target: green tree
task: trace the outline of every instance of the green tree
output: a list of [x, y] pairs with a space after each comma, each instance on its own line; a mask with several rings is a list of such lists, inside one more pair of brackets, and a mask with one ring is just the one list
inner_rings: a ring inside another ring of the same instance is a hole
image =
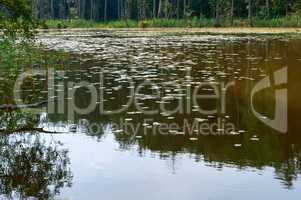
[[27, 0], [0, 0], [0, 29], [2, 29], [4, 33], [4, 37], [5, 36], [12, 38], [15, 38], [20, 35], [24, 36], [28, 38], [33, 36], [34, 35], [34, 31], [38, 24], [36, 20], [32, 17], [31, 9]]

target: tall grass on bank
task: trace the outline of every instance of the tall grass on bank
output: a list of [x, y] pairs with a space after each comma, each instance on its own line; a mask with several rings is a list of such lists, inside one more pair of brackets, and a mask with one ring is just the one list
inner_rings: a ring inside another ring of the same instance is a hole
[[291, 16], [276, 18], [270, 19], [266, 19], [256, 18], [252, 21], [254, 21], [254, 26], [263, 27], [297, 27], [295, 28], [301, 27], [301, 16], [297, 15], [291, 15]]
[[[48, 20], [43, 23], [39, 28], [49, 29], [82, 28], [145, 28], [149, 27], [160, 28], [192, 27], [195, 28], [208, 27], [212, 27], [216, 26], [215, 21], [216, 20], [203, 17], [195, 17], [187, 19], [158, 19], [160, 18], [152, 19], [147, 19], [143, 21], [127, 20], [118, 20], [105, 22], [101, 21], [98, 22], [96, 21], [77, 19], [63, 20]], [[290, 15], [292, 16], [273, 18], [265, 18], [253, 17], [252, 22], [254, 27], [301, 27], [301, 16], [297, 15]], [[239, 18], [232, 20], [228, 18], [222, 18], [220, 21], [220, 27], [249, 27], [248, 20]]]
[[42, 28], [49, 29], [47, 28], [54, 29], [74, 28], [131, 28], [138, 27], [138, 22], [133, 20], [122, 20], [106, 22], [98, 22], [90, 20], [75, 19], [71, 19], [69, 20], [48, 20], [42, 23], [43, 24], [39, 27]]

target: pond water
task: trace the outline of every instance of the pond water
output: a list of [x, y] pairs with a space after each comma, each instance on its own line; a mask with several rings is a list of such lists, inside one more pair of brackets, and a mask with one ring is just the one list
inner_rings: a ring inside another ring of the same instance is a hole
[[[60, 68], [48, 69], [47, 74], [43, 71], [32, 72], [33, 87], [15, 91], [18, 101], [30, 97], [30, 104], [49, 99], [46, 106], [29, 110], [39, 116], [38, 126], [44, 130], [56, 133], [14, 134], [1, 137], [0, 191], [3, 198], [20, 198], [90, 200], [105, 199], [233, 199], [299, 199], [301, 194], [301, 129], [299, 124], [301, 105], [299, 99], [301, 52], [301, 37], [292, 35], [212, 35], [181, 33], [118, 31], [66, 31], [60, 32], [41, 33], [37, 41], [47, 51], [61, 50], [68, 53], [68, 58]], [[5, 81], [6, 77], [0, 77]]]

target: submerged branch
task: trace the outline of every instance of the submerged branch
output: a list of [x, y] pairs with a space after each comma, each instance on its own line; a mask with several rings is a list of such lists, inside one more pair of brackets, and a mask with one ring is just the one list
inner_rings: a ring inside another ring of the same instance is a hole
[[49, 101], [41, 101], [41, 102], [30, 104], [18, 105], [8, 104], [0, 105], [0, 109], [3, 110], [14, 110], [24, 108], [36, 108], [42, 106], [49, 103], [47, 102]]
[[28, 132], [34, 131], [42, 133], [58, 134], [66, 133], [65, 132], [61, 132], [49, 131], [45, 130], [42, 128], [36, 128], [26, 127], [22, 127], [24, 128], [10, 129], [0, 129], [0, 133], [7, 133], [5, 134], [16, 133], [26, 132], [30, 131]]

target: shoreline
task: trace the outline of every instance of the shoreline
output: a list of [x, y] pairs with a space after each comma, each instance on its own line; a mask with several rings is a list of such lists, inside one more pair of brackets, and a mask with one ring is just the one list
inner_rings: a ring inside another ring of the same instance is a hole
[[266, 27], [230, 27], [214, 28], [210, 27], [206, 28], [180, 28], [174, 27], [176, 28], [78, 28], [56, 29], [38, 29], [39, 34], [40, 33], [50, 32], [79, 31], [118, 31], [141, 32], [154, 32], [183, 33], [193, 33], [214, 34], [300, 34], [301, 32], [301, 28], [282, 28], [274, 27], [276, 28]]

